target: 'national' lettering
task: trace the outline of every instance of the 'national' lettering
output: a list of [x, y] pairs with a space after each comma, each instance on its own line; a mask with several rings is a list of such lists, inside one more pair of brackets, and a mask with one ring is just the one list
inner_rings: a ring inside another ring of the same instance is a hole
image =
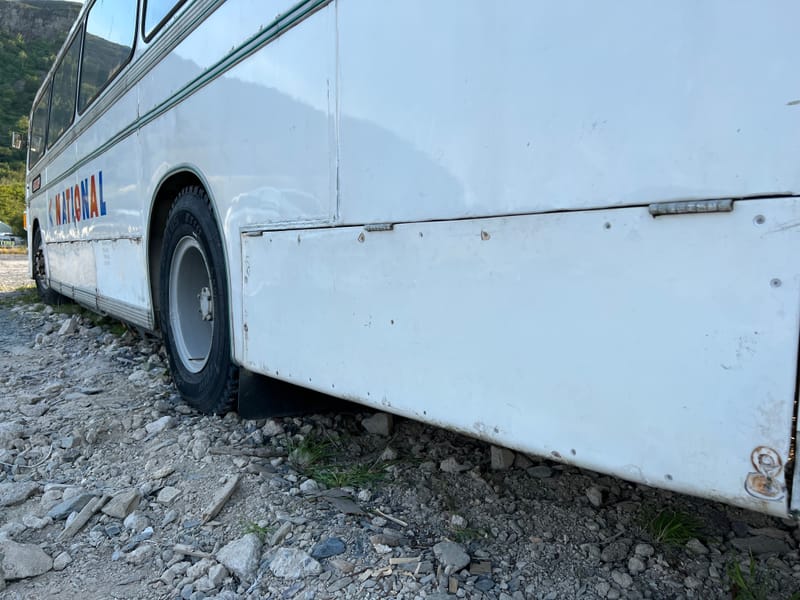
[[75, 184], [55, 193], [49, 202], [49, 225], [60, 226], [98, 218], [107, 215], [107, 206], [104, 198], [102, 170]]

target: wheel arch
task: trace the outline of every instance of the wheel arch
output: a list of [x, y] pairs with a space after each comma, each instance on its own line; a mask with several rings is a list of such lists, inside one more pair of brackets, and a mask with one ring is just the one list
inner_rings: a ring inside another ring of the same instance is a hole
[[[163, 176], [156, 188], [151, 205], [147, 233], [147, 246], [148, 274], [152, 308], [155, 328], [160, 329], [159, 317], [160, 279], [159, 274], [164, 238], [164, 234], [173, 201], [179, 192], [186, 187], [195, 186], [202, 188], [209, 197], [215, 222], [218, 228], [223, 244], [224, 258], [227, 266], [227, 250], [224, 233], [217, 207], [212, 191], [206, 180], [195, 168], [188, 166], [182, 166], [172, 170]], [[230, 296], [230, 274], [226, 283]]]

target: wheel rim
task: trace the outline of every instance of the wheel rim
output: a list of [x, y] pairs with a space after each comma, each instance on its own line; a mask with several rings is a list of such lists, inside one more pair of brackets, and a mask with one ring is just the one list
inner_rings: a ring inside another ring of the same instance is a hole
[[46, 266], [41, 240], [39, 237], [34, 254], [34, 274], [37, 285], [43, 290], [48, 289]]
[[181, 239], [176, 246], [171, 263], [169, 285], [169, 304], [170, 328], [174, 341], [177, 354], [184, 368], [193, 373], [199, 373], [206, 365], [211, 351], [214, 329], [214, 306], [213, 289], [207, 260], [204, 252], [195, 238], [187, 236]]

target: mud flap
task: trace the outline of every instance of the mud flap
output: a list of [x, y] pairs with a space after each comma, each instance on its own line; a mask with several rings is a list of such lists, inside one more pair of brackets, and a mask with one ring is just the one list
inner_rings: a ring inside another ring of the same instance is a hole
[[241, 368], [239, 381], [238, 412], [243, 419], [259, 419], [275, 417], [297, 416], [315, 413], [346, 412], [356, 412], [365, 408], [349, 402], [279, 380], [254, 373]]

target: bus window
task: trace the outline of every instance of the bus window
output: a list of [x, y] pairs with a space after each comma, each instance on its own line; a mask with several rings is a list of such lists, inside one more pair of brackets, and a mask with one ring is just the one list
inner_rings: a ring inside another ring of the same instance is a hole
[[81, 31], [75, 37], [65, 54], [53, 77], [53, 90], [50, 111], [49, 128], [47, 138], [47, 148], [50, 149], [72, 123], [74, 118], [81, 36]]
[[40, 160], [44, 153], [48, 119], [51, 86], [49, 83], [34, 110], [30, 130], [29, 157], [29, 167], [33, 166]]
[[82, 64], [78, 107], [80, 113], [94, 100], [129, 60], [132, 55], [136, 24], [136, 2], [113, 0], [98, 0], [91, 8], [88, 15]]
[[143, 24], [143, 31], [145, 39], [149, 40], [170, 16], [175, 13], [185, 0], [147, 0], [145, 4]]

